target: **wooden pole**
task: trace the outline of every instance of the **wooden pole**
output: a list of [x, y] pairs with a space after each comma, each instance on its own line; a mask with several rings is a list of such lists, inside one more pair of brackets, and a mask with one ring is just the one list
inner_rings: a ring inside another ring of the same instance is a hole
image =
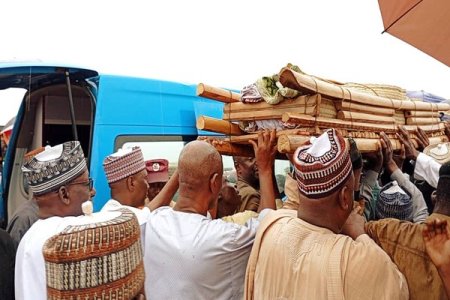
[[360, 112], [373, 114], [377, 115], [388, 116], [393, 116], [395, 112], [394, 108], [390, 108], [375, 106], [365, 105], [359, 104], [355, 102], [349, 101], [336, 101], [335, 105], [337, 110], [349, 111], [354, 112]]
[[223, 155], [237, 156], [250, 157], [254, 157], [254, 151], [252, 146], [248, 144], [249, 145], [238, 144], [234, 144], [228, 141], [223, 141], [225, 140], [221, 139], [210, 137], [198, 137], [198, 140], [204, 140], [210, 143], [214, 146], [219, 153]]
[[[259, 134], [255, 133], [253, 134], [249, 134], [238, 136], [231, 136], [225, 139], [225, 141], [228, 141], [233, 143], [242, 144], [248, 144], [248, 140], [252, 140], [256, 141], [258, 139], [258, 135]], [[276, 132], [276, 136], [279, 137], [283, 135], [305, 136], [309, 137], [310, 133], [304, 130], [294, 129], [290, 129], [288, 130], [281, 130]]]
[[277, 104], [273, 105], [263, 101], [255, 103], [250, 103], [236, 102], [225, 104], [224, 109], [224, 113], [235, 112], [239, 111], [239, 112], [269, 109], [279, 107], [287, 108], [291, 108], [296, 109], [294, 108], [311, 107], [315, 107], [317, 103], [317, 95], [305, 95], [299, 96], [293, 99], [285, 99], [281, 102]]
[[292, 113], [285, 113], [282, 117], [282, 121], [291, 123], [295, 123], [303, 125], [317, 126], [324, 129], [331, 128], [336, 128], [352, 130], [358, 130], [363, 131], [365, 130], [374, 131], [395, 132], [397, 127], [393, 124], [377, 124], [354, 122], [346, 121], [342, 120], [325, 118], [319, 117], [318, 118]]
[[229, 90], [214, 87], [201, 83], [199, 83], [197, 87], [197, 96], [199, 96], [215, 100], [226, 103], [239, 102], [240, 100], [241, 95], [236, 93]]
[[[309, 141], [310, 137], [295, 136], [289, 135], [283, 135], [278, 138], [278, 142], [277, 144], [279, 153], [290, 153], [290, 154], [294, 153], [297, 148], [305, 145]], [[360, 152], [365, 153], [373, 152], [378, 151], [379, 139], [374, 139], [354, 138], [355, 141]], [[390, 139], [394, 150], [400, 149], [401, 145], [399, 141], [395, 139]], [[345, 139], [348, 147], [349, 147], [348, 143], [348, 139]]]
[[[293, 154], [297, 148], [303, 146], [310, 140], [309, 136], [283, 135], [279, 135], [277, 143], [278, 151], [281, 153], [286, 153]], [[355, 143], [356, 142], [358, 149], [361, 153], [367, 153], [376, 152], [381, 145], [380, 144], [379, 139], [354, 138]], [[447, 137], [443, 136], [439, 137], [433, 137], [429, 138], [430, 144], [434, 144], [441, 143], [447, 141]], [[397, 139], [389, 138], [392, 144], [393, 150], [401, 150], [401, 142]], [[418, 147], [418, 142], [414, 139], [412, 140], [414, 147]], [[347, 147], [349, 147], [349, 143], [347, 137], [346, 140]]]
[[280, 153], [294, 153], [297, 148], [309, 142], [310, 138], [309, 136], [292, 135], [288, 135], [284, 134], [278, 137], [277, 144], [277, 148]]
[[379, 124], [395, 124], [395, 121], [393, 116], [384, 116], [365, 113], [349, 111], [339, 111], [337, 114], [337, 118], [343, 120], [354, 122], [365, 122]]
[[[393, 133], [397, 132], [397, 125], [383, 124], [376, 124], [357, 122], [353, 122], [341, 120], [331, 119], [319, 117], [317, 118], [309, 116], [292, 113], [285, 113], [282, 117], [282, 121], [287, 122], [299, 124], [303, 126], [317, 126], [324, 129], [331, 128], [338, 128], [351, 130], [366, 131], [379, 132], [383, 131], [387, 133]], [[435, 132], [444, 130], [444, 126], [443, 122], [439, 122], [439, 123], [427, 125], [421, 125], [420, 128], [426, 132]], [[403, 127], [408, 131], [416, 131], [418, 126], [412, 125], [404, 125]]]
[[440, 121], [440, 119], [439, 118], [423, 117], [422, 118], [416, 117], [411, 117], [406, 119], [406, 124], [409, 125], [421, 125], [428, 124], [439, 123]]
[[196, 124], [197, 128], [197, 129], [202, 130], [215, 132], [220, 133], [227, 135], [241, 135], [246, 133], [242, 131], [237, 124], [226, 121], [205, 116], [200, 116], [197, 120]]
[[406, 118], [413, 117], [424, 117], [439, 118], [439, 112], [435, 111], [434, 112], [430, 111], [415, 111], [411, 110], [413, 111], [405, 111], [405, 116]]

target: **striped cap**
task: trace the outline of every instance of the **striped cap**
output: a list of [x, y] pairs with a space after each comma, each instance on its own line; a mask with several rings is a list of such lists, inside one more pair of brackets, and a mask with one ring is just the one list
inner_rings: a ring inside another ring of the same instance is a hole
[[143, 256], [140, 238], [140, 228], [137, 218], [133, 212], [126, 208], [122, 208], [116, 211], [95, 213], [91, 215], [78, 217], [75, 225], [69, 225], [60, 233], [47, 240], [43, 247], [43, 252], [45, 263], [47, 290], [47, 299], [55, 300], [68, 299], [112, 299], [119, 300], [132, 299], [142, 290], [145, 278], [143, 263]]
[[389, 218], [395, 218], [400, 220], [413, 221], [413, 205], [411, 197], [405, 190], [401, 188], [395, 180], [394, 180], [381, 188], [376, 204], [376, 215], [378, 219]]
[[57, 189], [78, 177], [87, 170], [86, 162], [83, 151], [79, 142], [77, 141], [71, 141], [52, 147], [46, 147], [45, 150], [36, 155], [30, 159], [26, 160], [22, 167], [22, 171], [26, 178], [32, 192], [36, 195], [41, 195]]
[[326, 197], [340, 189], [348, 179], [352, 172], [352, 167], [349, 153], [344, 140], [340, 133], [334, 129], [328, 129], [319, 137], [313, 140], [311, 144], [300, 147], [296, 150], [293, 159], [294, 163], [295, 175], [300, 193], [309, 198], [314, 199]]
[[119, 151], [108, 156], [104, 159], [103, 164], [104, 170], [106, 174], [107, 179], [110, 184], [118, 181], [135, 174], [145, 169], [146, 167], [142, 152], [140, 147], [136, 146], [131, 149], [119, 149]]

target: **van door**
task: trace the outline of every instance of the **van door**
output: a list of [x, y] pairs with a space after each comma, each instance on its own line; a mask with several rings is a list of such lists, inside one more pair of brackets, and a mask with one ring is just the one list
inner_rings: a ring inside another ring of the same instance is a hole
[[4, 160], [0, 192], [0, 221], [4, 227], [9, 217], [22, 202], [29, 200], [32, 196], [29, 192], [21, 170], [26, 154], [31, 151], [47, 145], [55, 145], [70, 140], [79, 139], [87, 157], [90, 152], [96, 95], [92, 91], [92, 86], [86, 79], [98, 76], [98, 72], [86, 69], [64, 66], [56, 66], [41, 64], [28, 65], [24, 64], [0, 64], [0, 91], [11, 88], [20, 88], [26, 90], [18, 112]]

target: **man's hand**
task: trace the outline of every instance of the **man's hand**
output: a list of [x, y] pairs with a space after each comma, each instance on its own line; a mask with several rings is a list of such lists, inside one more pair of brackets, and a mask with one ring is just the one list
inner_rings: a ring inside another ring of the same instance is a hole
[[398, 153], [394, 152], [393, 156], [393, 160], [394, 160], [399, 169], [401, 169], [403, 168], [403, 164], [406, 157], [405, 152], [405, 148], [404, 144], [402, 144], [400, 149]]
[[436, 219], [425, 223], [422, 233], [426, 249], [429, 256], [438, 269], [445, 269], [450, 276], [450, 236], [447, 227], [447, 220], [442, 220]]
[[277, 147], [276, 131], [274, 130], [270, 131], [266, 130], [259, 133], [257, 142], [253, 141], [254, 140], [249, 140], [249, 142], [253, 147], [258, 168], [258, 172], [261, 172], [263, 170], [272, 170], [273, 168], [275, 158], [277, 150], [276, 145]]
[[380, 144], [378, 144], [378, 148], [376, 152], [364, 153], [362, 158], [366, 159], [369, 165], [368, 168], [373, 171], [374, 171], [379, 174], [383, 165], [383, 159], [382, 148]]
[[364, 217], [362, 215], [358, 214], [358, 211], [354, 209], [350, 214], [346, 221], [346, 222], [342, 228], [341, 233], [347, 235], [353, 239], [355, 240], [356, 238], [365, 233], [364, 225], [365, 221]]
[[424, 130], [419, 127], [417, 127], [417, 133], [416, 131], [418, 146], [421, 152], [423, 149], [429, 145], [429, 141], [428, 137], [425, 132]]
[[381, 138], [380, 141], [383, 151], [384, 165], [386, 170], [391, 174], [396, 170], [399, 168], [393, 159], [393, 152], [392, 145], [390, 140], [384, 132], [381, 132], [380, 135]]
[[443, 220], [435, 219], [424, 224], [424, 227], [422, 232], [426, 250], [430, 258], [437, 269], [444, 285], [446, 291], [447, 297], [450, 297], [450, 238], [449, 231], [447, 227], [447, 221]]
[[416, 150], [408, 133], [402, 126], [398, 126], [398, 131], [396, 134], [402, 144], [404, 145], [405, 149], [405, 154], [406, 158], [414, 160], [416, 160], [418, 155], [419, 155], [419, 151], [417, 150]]

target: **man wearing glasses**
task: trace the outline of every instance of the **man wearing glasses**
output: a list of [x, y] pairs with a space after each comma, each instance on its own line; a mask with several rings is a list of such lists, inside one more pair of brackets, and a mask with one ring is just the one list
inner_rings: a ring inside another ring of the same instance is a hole
[[47, 148], [24, 164], [22, 170], [39, 207], [39, 220], [27, 232], [22, 239], [17, 250], [15, 276], [15, 287], [16, 299], [47, 299], [45, 262], [42, 252], [42, 248], [47, 239], [60, 232], [69, 225], [76, 225], [78, 220], [77, 216], [83, 215], [81, 203], [92, 199], [95, 194], [92, 180], [89, 175], [83, 151], [78, 141], [73, 141]]

